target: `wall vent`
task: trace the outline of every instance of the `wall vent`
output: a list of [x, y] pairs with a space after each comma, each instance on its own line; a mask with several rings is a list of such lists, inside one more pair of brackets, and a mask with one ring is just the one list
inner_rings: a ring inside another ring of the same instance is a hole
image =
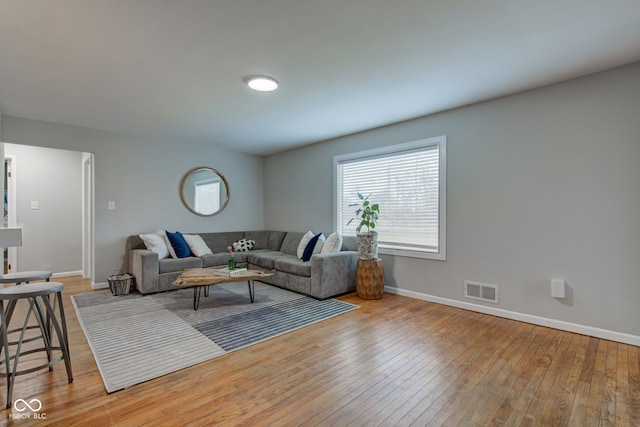
[[499, 285], [488, 284], [470, 281], [464, 281], [464, 296], [467, 298], [474, 299], [497, 304], [499, 303]]

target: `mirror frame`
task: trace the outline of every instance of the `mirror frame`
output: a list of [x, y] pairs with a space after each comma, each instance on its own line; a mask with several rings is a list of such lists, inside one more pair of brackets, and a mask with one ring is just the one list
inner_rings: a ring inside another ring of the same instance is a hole
[[[180, 183], [179, 190], [181, 200], [184, 206], [191, 212], [197, 215], [206, 217], [215, 215], [223, 211], [226, 207], [229, 201], [230, 195], [229, 183], [224, 175], [217, 170], [213, 168], [204, 166], [200, 166], [192, 169], [185, 173]], [[225, 186], [226, 192], [226, 198], [217, 211], [210, 214], [201, 213], [195, 210], [187, 201], [185, 197], [184, 190], [184, 186], [186, 182], [190, 175], [194, 173], [200, 171], [210, 171], [218, 175], [222, 180]]]

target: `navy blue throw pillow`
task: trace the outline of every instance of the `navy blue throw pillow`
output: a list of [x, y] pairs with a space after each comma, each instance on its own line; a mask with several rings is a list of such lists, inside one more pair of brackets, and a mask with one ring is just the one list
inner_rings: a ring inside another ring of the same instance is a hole
[[309, 241], [303, 252], [302, 261], [306, 262], [310, 260], [310, 259], [313, 254], [314, 249], [317, 243], [319, 238], [322, 234], [323, 233], [317, 233], [319, 234], [313, 236]]
[[191, 251], [187, 243], [182, 234], [178, 231], [173, 233], [166, 231], [167, 236], [176, 254], [177, 258], [183, 258], [188, 257], [192, 255]]

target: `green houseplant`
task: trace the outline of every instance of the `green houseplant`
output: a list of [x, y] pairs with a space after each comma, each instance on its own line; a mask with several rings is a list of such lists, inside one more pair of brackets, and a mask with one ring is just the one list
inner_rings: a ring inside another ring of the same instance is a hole
[[[359, 258], [365, 260], [372, 260], [377, 259], [377, 232], [374, 230], [378, 222], [380, 212], [378, 204], [370, 201], [371, 194], [365, 197], [358, 191], [357, 196], [360, 202], [351, 204], [348, 207], [358, 207], [355, 211], [355, 216], [346, 224], [348, 225], [355, 220], [360, 221], [356, 229]], [[366, 232], [362, 232], [363, 228], [366, 228]]]

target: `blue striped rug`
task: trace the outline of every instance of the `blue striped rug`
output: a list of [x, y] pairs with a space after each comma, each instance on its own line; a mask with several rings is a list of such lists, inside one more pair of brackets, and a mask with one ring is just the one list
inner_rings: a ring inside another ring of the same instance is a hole
[[80, 323], [93, 353], [107, 391], [113, 392], [187, 367], [350, 311], [359, 307], [336, 299], [318, 300], [256, 281], [254, 304], [250, 303], [247, 283], [229, 283], [212, 286], [208, 297], [201, 296], [199, 310], [193, 311], [193, 292], [191, 288], [144, 296], [136, 293], [116, 297], [107, 291], [71, 296]]

